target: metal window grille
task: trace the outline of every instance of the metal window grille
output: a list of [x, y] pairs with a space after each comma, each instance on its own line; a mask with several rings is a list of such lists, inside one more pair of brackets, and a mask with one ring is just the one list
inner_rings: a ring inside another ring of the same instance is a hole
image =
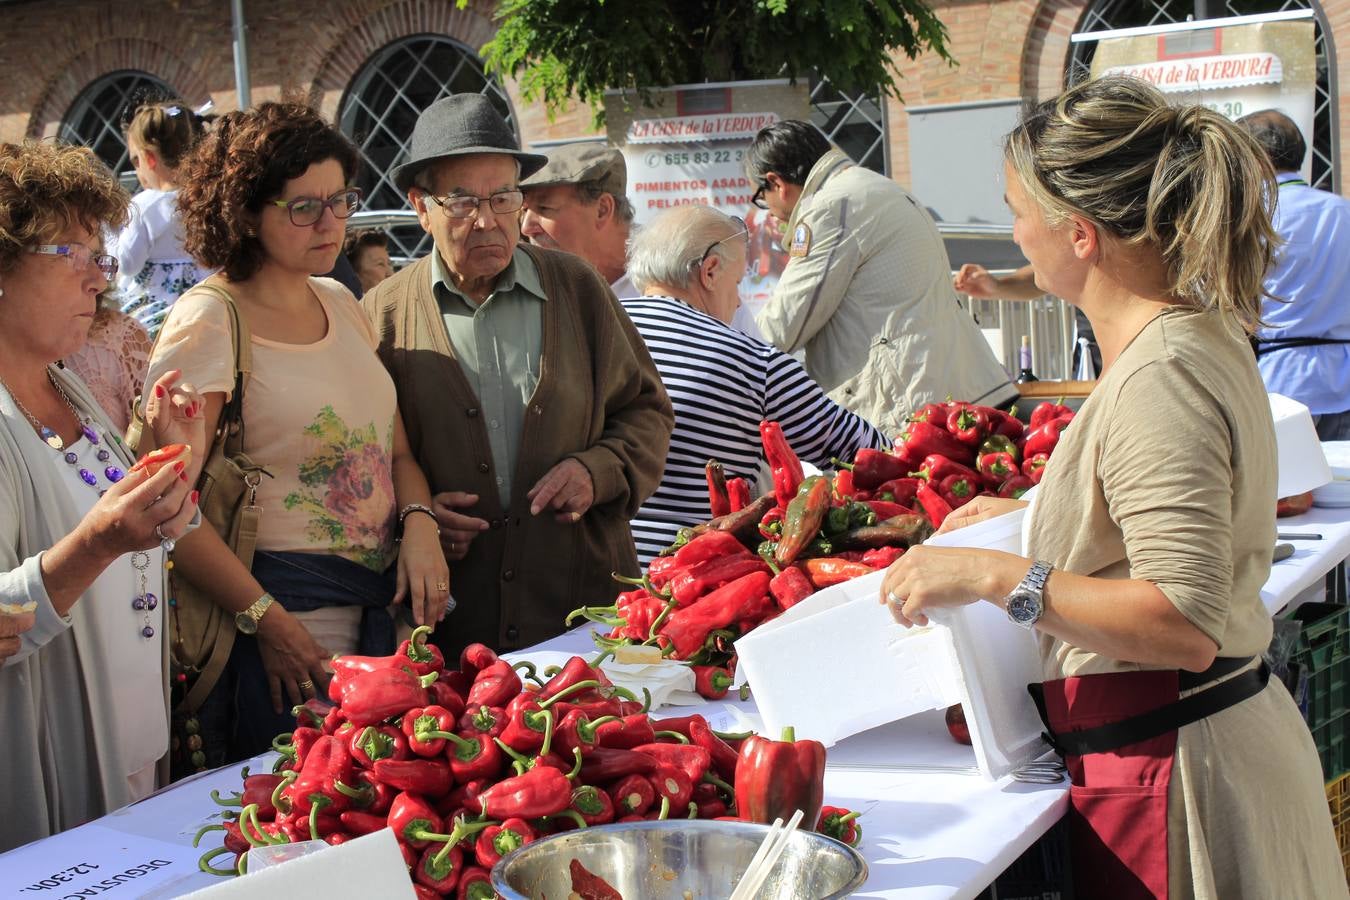
[[[392, 43], [373, 55], [357, 73], [340, 105], [339, 128], [355, 142], [366, 164], [356, 180], [364, 190], [368, 210], [408, 210], [407, 197], [394, 186], [391, 172], [409, 157], [408, 148], [417, 116], [434, 102], [455, 93], [480, 93], [487, 96], [515, 130], [509, 99], [497, 81], [484, 72], [482, 62], [471, 50], [447, 37], [422, 34]], [[430, 251], [431, 239], [414, 223], [390, 228], [392, 254], [412, 259]]]
[[[1087, 32], [1156, 25], [1229, 15], [1242, 15], [1315, 8], [1309, 0], [1226, 0], [1221, 4], [1205, 0], [1097, 0], [1084, 15], [1077, 28], [1079, 32]], [[1321, 11], [1314, 18], [1316, 72], [1313, 134], [1309, 143], [1311, 158], [1311, 185], [1334, 192], [1337, 184], [1335, 101], [1332, 86], [1330, 55], [1324, 32]], [[1066, 85], [1074, 85], [1089, 77], [1090, 65], [1097, 45], [1094, 41], [1074, 45], [1065, 79]]]
[[815, 75], [810, 80], [811, 121], [835, 144], [859, 164], [885, 175], [889, 175], [886, 141], [885, 107], [879, 87], [853, 92], [842, 91], [823, 76]]
[[173, 89], [161, 79], [142, 71], [120, 71], [107, 74], [94, 81], [79, 94], [60, 125], [59, 138], [63, 142], [88, 146], [105, 162], [122, 183], [132, 189], [136, 187], [135, 173], [130, 164], [125, 138], [122, 131], [122, 116], [128, 105], [149, 97], [175, 97]]

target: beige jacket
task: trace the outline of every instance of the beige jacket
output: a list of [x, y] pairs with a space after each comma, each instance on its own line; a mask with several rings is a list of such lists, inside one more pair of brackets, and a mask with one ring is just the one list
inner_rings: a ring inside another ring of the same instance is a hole
[[789, 353], [804, 349], [807, 370], [836, 401], [893, 435], [901, 430], [905, 417], [924, 403], [950, 397], [993, 405], [1013, 399], [1018, 394], [971, 316], [961, 308], [951, 284], [950, 261], [932, 218], [903, 187], [883, 176], [853, 164], [844, 153], [832, 149], [811, 169], [783, 240], [795, 252], [757, 322], [766, 339]]

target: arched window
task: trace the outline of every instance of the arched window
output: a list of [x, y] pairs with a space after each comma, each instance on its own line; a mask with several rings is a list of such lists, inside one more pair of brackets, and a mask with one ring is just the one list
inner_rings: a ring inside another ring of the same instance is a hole
[[[408, 208], [406, 197], [393, 184], [391, 171], [408, 158], [408, 148], [417, 116], [435, 101], [456, 93], [480, 93], [486, 95], [515, 129], [509, 100], [499, 84], [484, 72], [481, 60], [470, 50], [452, 39], [437, 35], [419, 35], [394, 42], [373, 55], [355, 75], [340, 105], [339, 128], [357, 144], [365, 164], [357, 179], [365, 194], [365, 204], [368, 210], [399, 210]], [[416, 224], [390, 229], [395, 251], [407, 258], [419, 255], [430, 247], [430, 240]]]
[[[1331, 86], [1329, 54], [1321, 11], [1309, 0], [1225, 0], [1221, 3], [1207, 3], [1202, 0], [1151, 0], [1147, 4], [1135, 0], [1097, 0], [1086, 12], [1077, 29], [1080, 33], [1183, 22], [1189, 19], [1214, 18], [1311, 8], [1315, 10], [1314, 44], [1316, 71], [1313, 134], [1308, 142], [1311, 156], [1311, 185], [1330, 191], [1336, 191], [1336, 142], [1335, 101]], [[1074, 43], [1065, 85], [1073, 85], [1088, 77], [1097, 42]]]
[[81, 92], [62, 121], [58, 138], [64, 142], [88, 146], [103, 160], [123, 183], [135, 187], [135, 174], [130, 165], [123, 130], [123, 115], [129, 103], [150, 97], [171, 97], [175, 95], [173, 89], [161, 79], [142, 71], [118, 71], [100, 77]]

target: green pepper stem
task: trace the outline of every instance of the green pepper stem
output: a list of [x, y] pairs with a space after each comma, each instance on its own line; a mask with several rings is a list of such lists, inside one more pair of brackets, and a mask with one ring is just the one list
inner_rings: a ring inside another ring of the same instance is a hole
[[291, 759], [296, 759], [298, 754], [293, 742], [293, 736], [290, 732], [276, 735], [271, 744], [273, 750]]
[[451, 848], [460, 843], [464, 838], [482, 831], [491, 826], [502, 824], [498, 821], [486, 819], [470, 823], [462, 817], [457, 817], [452, 824], [451, 834], [445, 837], [445, 844], [432, 859], [432, 864], [436, 866], [443, 866]]
[[513, 760], [513, 765], [518, 774], [523, 774], [534, 766], [528, 758], [513, 749], [498, 737], [493, 739], [496, 744], [507, 756]]
[[836, 469], [842, 469], [851, 471], [855, 468], [854, 464], [846, 462], [836, 457], [831, 457], [830, 462]]
[[352, 800], [360, 807], [368, 806], [374, 799], [374, 792], [372, 788], [368, 786], [360, 788], [354, 788], [345, 784], [341, 780], [334, 781], [334, 788], [342, 795]]
[[565, 698], [589, 689], [599, 688], [600, 684], [598, 680], [590, 679], [577, 682], [567, 687], [545, 700], [539, 701], [540, 710], [546, 710], [555, 703]]
[[267, 846], [273, 843], [263, 830], [257, 816], [258, 804], [250, 804], [242, 809], [240, 816], [240, 831], [245, 840], [252, 846]]
[[786, 726], [782, 729], [781, 742], [791, 743], [795, 742], [795, 726]]
[[661, 627], [669, 617], [676, 606], [676, 601], [672, 598], [665, 606], [661, 612], [653, 621], [649, 629], [648, 636], [644, 644], [651, 644], [655, 642]]
[[299, 777], [299, 773], [292, 771], [285, 774], [282, 779], [275, 787], [270, 799], [274, 808], [284, 813], [289, 813], [291, 808], [291, 804], [288, 798], [283, 796], [283, 791]]
[[[615, 655], [615, 648], [610, 647], [604, 650], [595, 657], [589, 661], [589, 665], [594, 669], [610, 658]], [[555, 672], [560, 670], [558, 667], [554, 666]]]
[[663, 795], [658, 816], [658, 820], [666, 820], [669, 816], [671, 805], [670, 798]]
[[325, 796], [312, 797], [311, 808], [308, 818], [310, 840], [317, 841], [321, 840], [317, 828], [317, 822], [318, 816], [321, 810], [334, 802]]
[[574, 766], [570, 772], [566, 773], [566, 777], [570, 780], [574, 780], [579, 774], [581, 770], [583, 762], [582, 754], [579, 747], [574, 747], [573, 751], [575, 760]]
[[247, 865], [248, 857], [247, 853], [239, 854], [236, 864], [236, 871], [237, 875], [242, 876], [246, 875], [248, 871]]
[[737, 733], [726, 732], [722, 732], [714, 730], [710, 732], [715, 736], [725, 741], [738, 741], [747, 739], [755, 734], [755, 731], [735, 732]]
[[696, 819], [698, 816], [698, 804], [692, 801], [688, 804], [689, 812], [687, 818], [692, 819]]
[[225, 826], [221, 824], [208, 824], [199, 829], [194, 837], [192, 844], [193, 848], [197, 848], [203, 836], [208, 832], [217, 830], [226, 831]]
[[542, 686], [545, 682], [538, 676], [536, 668], [534, 664], [526, 660], [523, 660], [514, 664], [511, 668], [525, 671], [524, 677]]
[[571, 819], [579, 828], [585, 828], [589, 826], [585, 819], [579, 812], [572, 808], [568, 808], [554, 815], [549, 817], [550, 819], [565, 818]]
[[686, 736], [679, 732], [662, 730], [663, 731], [655, 731], [654, 734], [657, 738], [665, 737], [674, 739], [677, 743], [686, 744], [690, 744], [690, 739]]
[[439, 672], [432, 672], [418, 678], [420, 684], [423, 688], [427, 688], [439, 678]]
[[734, 797], [735, 792], [733, 786], [711, 772], [705, 772], [703, 776], [702, 781], [713, 785], [728, 795], [728, 797]]
[[422, 625], [414, 629], [409, 638], [409, 645], [406, 654], [409, 659], [415, 662], [424, 663], [432, 661], [434, 657], [432, 653], [427, 647], [425, 641], [432, 631], [432, 626]]
[[554, 734], [555, 722], [553, 713], [551, 709], [542, 709], [537, 715], [541, 715], [545, 718], [544, 739], [538, 756], [545, 756], [551, 751]]
[[238, 874], [234, 868], [228, 869], [217, 868], [213, 864], [215, 859], [226, 853], [234, 854], [228, 847], [222, 846], [207, 851], [200, 857], [198, 862], [199, 870], [208, 874], [223, 877], [234, 877]]
[[550, 665], [544, 668], [543, 673], [544, 677], [551, 677], [562, 671], [562, 666], [556, 665]]
[[670, 592], [658, 590], [652, 583], [649, 576], [645, 574], [637, 578], [623, 575], [617, 572], [612, 572], [610, 578], [622, 584], [641, 588], [652, 596], [665, 600], [671, 597]]
[[222, 797], [217, 789], [210, 790], [210, 797], [214, 802], [223, 807], [238, 807], [242, 806], [242, 795], [237, 793], [232, 794], [230, 798], [226, 799]]

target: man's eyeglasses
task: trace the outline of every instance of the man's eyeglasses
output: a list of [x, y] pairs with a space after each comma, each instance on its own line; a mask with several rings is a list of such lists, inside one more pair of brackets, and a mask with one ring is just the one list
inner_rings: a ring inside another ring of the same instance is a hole
[[439, 198], [427, 192], [426, 196], [440, 207], [451, 218], [463, 219], [475, 216], [485, 201], [494, 215], [504, 215], [520, 211], [524, 201], [524, 193], [517, 188], [493, 193], [487, 197], [479, 197], [472, 195], [455, 195]]
[[95, 253], [85, 245], [78, 243], [56, 245], [50, 244], [34, 245], [27, 248], [30, 253], [65, 257], [71, 266], [77, 270], [86, 268], [92, 261], [107, 280], [111, 281], [118, 273], [118, 260], [112, 255]]
[[751, 203], [756, 207], [763, 210], [770, 209], [764, 199], [764, 195], [769, 187], [769, 183], [766, 181], [761, 183], [758, 188], [751, 197]]
[[299, 227], [307, 227], [317, 224], [322, 217], [325, 209], [330, 209], [337, 219], [346, 219], [356, 211], [362, 197], [362, 191], [358, 188], [349, 188], [330, 197], [326, 200], [312, 197], [301, 197], [288, 201], [275, 199], [271, 204], [286, 211], [292, 224]]
[[709, 245], [702, 255], [694, 265], [695, 270], [700, 268], [715, 248], [727, 241], [740, 236], [748, 236], [748, 229], [745, 222], [741, 218], [732, 216], [731, 221], [738, 227], [737, 231]]

